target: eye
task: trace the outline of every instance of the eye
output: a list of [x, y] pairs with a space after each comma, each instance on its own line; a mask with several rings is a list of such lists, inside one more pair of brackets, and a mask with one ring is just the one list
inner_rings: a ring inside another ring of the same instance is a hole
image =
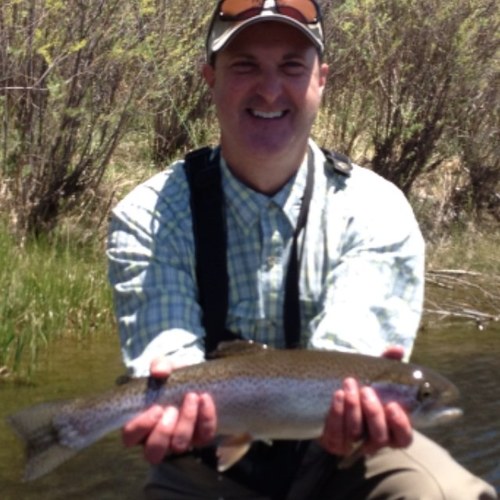
[[422, 403], [426, 401], [433, 396], [433, 390], [431, 384], [428, 382], [424, 382], [420, 385], [417, 396], [417, 400]]
[[256, 64], [251, 61], [245, 60], [238, 60], [240, 61], [235, 61], [231, 66], [232, 71], [237, 74], [244, 74], [252, 72], [256, 67]]
[[303, 74], [306, 70], [305, 65], [300, 61], [290, 60], [283, 64], [282, 67], [284, 73], [291, 76], [298, 76]]

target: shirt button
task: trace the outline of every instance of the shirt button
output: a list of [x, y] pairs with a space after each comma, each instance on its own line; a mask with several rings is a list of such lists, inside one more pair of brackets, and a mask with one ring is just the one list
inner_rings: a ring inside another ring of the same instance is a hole
[[278, 258], [275, 256], [271, 256], [267, 257], [267, 264], [269, 268], [270, 268], [274, 267], [277, 263], [278, 262]]

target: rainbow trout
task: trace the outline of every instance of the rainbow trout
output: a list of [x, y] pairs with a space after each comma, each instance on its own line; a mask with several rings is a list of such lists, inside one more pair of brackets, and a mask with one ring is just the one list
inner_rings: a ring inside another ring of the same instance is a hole
[[418, 428], [434, 425], [452, 420], [461, 414], [461, 409], [446, 406], [458, 398], [458, 390], [450, 381], [428, 368], [387, 359], [348, 353], [311, 350], [274, 350], [253, 344], [250, 348], [246, 342], [232, 342], [219, 350], [217, 359], [179, 369], [173, 372], [166, 382], [148, 378], [134, 379], [101, 395], [67, 401], [43, 403], [26, 409], [8, 417], [8, 421], [26, 445], [27, 462], [24, 480], [32, 480], [47, 473], [106, 434], [118, 428], [153, 404], [179, 406], [187, 392], [210, 393], [215, 401], [218, 418], [217, 434], [219, 470], [224, 471], [242, 457], [254, 440], [311, 439], [320, 437], [333, 392], [341, 386], [344, 379], [349, 376], [355, 377], [361, 384], [373, 387], [383, 402], [398, 401], [410, 416], [414, 426]]

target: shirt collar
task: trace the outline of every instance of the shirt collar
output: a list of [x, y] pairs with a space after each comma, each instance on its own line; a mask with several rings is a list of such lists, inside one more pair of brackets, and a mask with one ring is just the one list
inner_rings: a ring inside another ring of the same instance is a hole
[[271, 197], [255, 191], [238, 180], [230, 171], [225, 160], [221, 155], [220, 164], [221, 164], [223, 188], [226, 201], [232, 212], [237, 222], [244, 231], [248, 231], [253, 225], [257, 223], [261, 213], [271, 205], [279, 207], [284, 213], [288, 219], [292, 227], [295, 227], [300, 209], [305, 187], [307, 171], [307, 155], [297, 172], [276, 194]]

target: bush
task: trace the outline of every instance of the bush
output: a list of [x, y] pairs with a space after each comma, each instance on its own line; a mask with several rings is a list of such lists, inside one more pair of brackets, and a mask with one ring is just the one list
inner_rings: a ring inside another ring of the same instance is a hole
[[[465, 151], [472, 147], [475, 152], [491, 150], [494, 134], [498, 145], [498, 112], [484, 119], [484, 107], [498, 106], [498, 69], [492, 65], [499, 48], [498, 26], [499, 18], [497, 2], [489, 0], [457, 1], [425, 0], [353, 0], [340, 2], [323, 2], [332, 6], [327, 19], [333, 74], [326, 100], [334, 134], [333, 140], [338, 140], [346, 153], [364, 156], [375, 171], [394, 182], [408, 195], [418, 177], [439, 167], [443, 161], [458, 154], [467, 162], [475, 155]], [[483, 128], [481, 135], [474, 134], [475, 143], [470, 140], [475, 121], [480, 121]], [[498, 164], [488, 163], [488, 171], [498, 170]], [[490, 89], [489, 96], [484, 89]]]
[[[47, 233], [55, 227], [61, 213], [77, 205], [85, 192], [95, 190], [99, 184], [117, 144], [131, 127], [142, 126], [137, 116], [143, 114], [145, 118], [167, 116], [170, 122], [164, 126], [174, 138], [178, 134], [169, 127], [179, 115], [177, 129], [183, 132], [170, 147], [178, 147], [186, 138], [185, 119], [193, 120], [201, 109], [194, 91], [188, 100], [181, 84], [188, 80], [196, 66], [196, 49], [200, 42], [190, 34], [205, 20], [194, 2], [154, 2], [147, 0], [132, 2], [93, 0], [66, 2], [59, 0], [12, 0], [3, 2], [0, 8], [0, 52], [1, 82], [0, 105], [3, 109], [1, 167], [3, 187], [10, 200], [11, 219], [20, 235]], [[158, 154], [166, 154], [164, 145], [156, 147]], [[195, 108], [195, 113], [188, 110], [190, 101]]]
[[[198, 74], [204, 58], [204, 35], [213, 4], [191, 0], [121, 2], [117, 0], [4, 0], [0, 6], [0, 107], [3, 111], [0, 152], [0, 202], [9, 210], [11, 222], [21, 236], [45, 234], [56, 227], [61, 214], [79, 208], [96, 192], [116, 148], [130, 131], [132, 137], [144, 137], [151, 156], [140, 161], [162, 168], [172, 157], [217, 137], [207, 92]], [[318, 131], [323, 144], [349, 154], [391, 180], [409, 194], [418, 178], [442, 167], [444, 160], [459, 158], [469, 173], [468, 182], [452, 201], [460, 211], [466, 203], [479, 214], [486, 210], [498, 216], [499, 166], [497, 153], [499, 125], [498, 86], [498, 4], [491, 0], [322, 0], [331, 76]]]

